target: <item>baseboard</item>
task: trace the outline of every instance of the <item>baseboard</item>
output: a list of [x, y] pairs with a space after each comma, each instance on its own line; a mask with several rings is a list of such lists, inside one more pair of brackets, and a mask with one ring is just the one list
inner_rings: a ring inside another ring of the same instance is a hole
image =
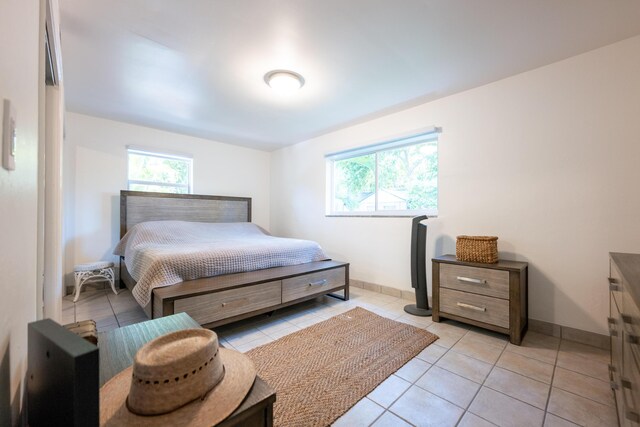
[[[350, 279], [349, 286], [357, 287], [371, 291], [400, 298], [404, 300], [411, 301], [415, 302], [415, 291], [401, 290], [396, 288], [363, 281], [354, 279]], [[431, 301], [431, 295], [428, 295], [429, 301]]]
[[[532, 319], [528, 319], [528, 330], [588, 345], [607, 350], [610, 350], [610, 338], [609, 336], [543, 321]], [[371, 291], [415, 302], [415, 294], [414, 290], [408, 291], [368, 282], [355, 279], [350, 279], [350, 286], [361, 288]], [[429, 294], [429, 301], [432, 302], [432, 296]]]
[[[610, 336], [604, 335], [539, 320], [533, 319], [528, 319], [528, 330], [600, 348], [610, 350]], [[403, 299], [404, 300], [415, 302], [415, 291], [402, 290], [395, 288], [355, 279], [350, 279], [349, 286], [365, 289], [370, 291]], [[83, 286], [83, 291], [87, 289], [105, 289], [106, 283], [95, 282], [97, 283], [88, 283]], [[66, 286], [67, 295], [72, 294], [74, 290], [73, 286]], [[429, 295], [429, 301], [433, 300]]]
[[610, 350], [610, 336], [591, 332], [543, 321], [533, 319], [529, 319], [528, 323], [529, 323], [528, 329], [532, 331], [584, 344], [603, 349]]
[[[98, 290], [111, 289], [109, 283], [106, 281], [97, 281], [93, 282], [84, 284], [82, 288], [81, 293], [87, 290]], [[74, 294], [75, 290], [75, 286], [69, 286], [65, 286], [65, 291], [66, 291], [65, 295], [70, 295]]]

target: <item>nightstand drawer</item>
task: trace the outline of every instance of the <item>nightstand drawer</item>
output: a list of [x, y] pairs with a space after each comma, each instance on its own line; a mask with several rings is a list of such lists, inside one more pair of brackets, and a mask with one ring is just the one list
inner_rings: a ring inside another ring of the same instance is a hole
[[487, 268], [480, 268], [462, 265], [458, 265], [442, 263], [440, 266], [440, 287], [452, 289], [506, 299], [509, 299], [509, 271], [498, 270]]
[[509, 328], [509, 302], [508, 300], [443, 288], [440, 288], [440, 312], [444, 317], [447, 313], [493, 325], [504, 328]]

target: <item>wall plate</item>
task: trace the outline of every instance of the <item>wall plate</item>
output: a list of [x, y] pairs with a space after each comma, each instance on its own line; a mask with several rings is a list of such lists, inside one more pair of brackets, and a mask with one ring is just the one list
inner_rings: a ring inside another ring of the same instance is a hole
[[4, 98], [3, 107], [3, 117], [2, 140], [2, 166], [7, 170], [11, 171], [15, 169], [15, 158], [17, 138], [16, 127], [16, 115], [10, 100]]

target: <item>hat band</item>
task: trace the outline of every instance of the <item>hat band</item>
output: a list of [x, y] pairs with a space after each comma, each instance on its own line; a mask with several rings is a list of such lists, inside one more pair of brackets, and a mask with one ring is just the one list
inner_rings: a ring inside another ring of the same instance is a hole
[[[169, 384], [172, 382], [177, 382], [181, 380], [185, 380], [194, 375], [198, 373], [209, 364], [213, 362], [214, 358], [218, 356], [218, 352], [216, 351], [215, 355], [206, 362], [202, 364], [198, 367], [187, 373], [175, 376], [171, 375], [171, 378], [157, 379], [147, 379], [137, 376], [135, 372], [132, 373], [132, 381], [142, 386], [147, 385], [149, 386], [165, 384]], [[222, 379], [222, 376], [214, 385]]]
[[214, 390], [221, 382], [225, 375], [225, 369], [223, 365], [222, 375], [217, 380], [213, 385], [200, 396], [188, 401], [183, 404], [179, 406], [164, 412], [160, 412], [152, 414], [147, 414], [138, 412], [130, 406], [129, 401], [129, 395], [125, 401], [125, 404], [128, 410], [133, 413], [139, 415], [161, 415], [167, 413], [173, 412], [175, 410], [187, 405], [192, 402], [198, 399], [204, 400], [208, 394]]
[[219, 351], [216, 351], [215, 355], [199, 366], [177, 375], [168, 373], [157, 379], [144, 379], [137, 376], [133, 371], [131, 389], [126, 401], [126, 405], [129, 411], [138, 415], [161, 415], [175, 410], [205, 396], [215, 388], [222, 380], [225, 374], [225, 369], [219, 358]]

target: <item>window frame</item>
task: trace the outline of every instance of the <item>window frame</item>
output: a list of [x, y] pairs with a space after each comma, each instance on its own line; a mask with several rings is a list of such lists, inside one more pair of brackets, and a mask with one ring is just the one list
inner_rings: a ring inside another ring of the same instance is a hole
[[[193, 156], [188, 154], [165, 151], [156, 151], [158, 150], [132, 146], [127, 146], [127, 189], [131, 191], [131, 184], [150, 185], [161, 187], [174, 188], [178, 187], [187, 189], [187, 193], [181, 193], [184, 194], [194, 194], [193, 181]], [[158, 158], [185, 161], [188, 165], [188, 184], [174, 183], [170, 183], [159, 181], [133, 180], [129, 178], [130, 168], [130, 154], [135, 154]], [[142, 192], [146, 190], [138, 190]]]
[[[424, 129], [376, 143], [337, 152], [325, 154], [326, 168], [326, 189], [325, 216], [330, 217], [408, 217], [425, 214], [431, 217], [437, 217], [439, 204], [439, 191], [436, 209], [378, 210], [379, 198], [378, 176], [379, 172], [378, 163], [378, 153], [435, 141], [439, 166], [439, 134], [443, 131], [438, 127], [430, 127]], [[335, 162], [368, 155], [375, 154], [375, 174], [374, 211], [334, 211], [334, 192]], [[439, 167], [436, 181], [439, 189]]]

